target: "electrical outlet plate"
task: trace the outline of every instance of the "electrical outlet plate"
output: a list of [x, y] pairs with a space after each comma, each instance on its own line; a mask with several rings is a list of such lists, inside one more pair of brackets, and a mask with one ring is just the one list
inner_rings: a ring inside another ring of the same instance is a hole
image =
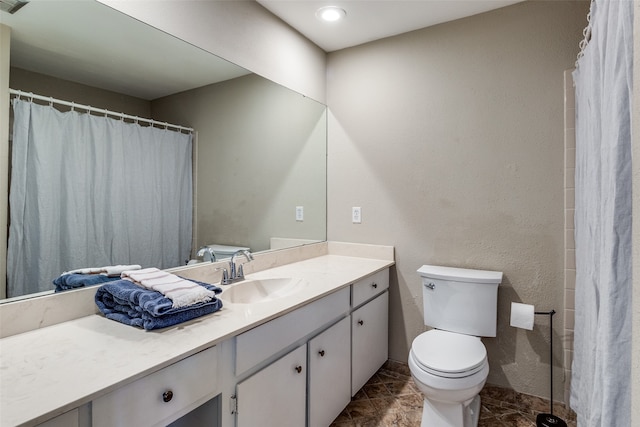
[[362, 221], [361, 207], [352, 207], [352, 222], [355, 224], [360, 224]]
[[304, 211], [303, 206], [296, 206], [295, 212], [296, 220], [297, 221], [303, 221], [304, 219]]

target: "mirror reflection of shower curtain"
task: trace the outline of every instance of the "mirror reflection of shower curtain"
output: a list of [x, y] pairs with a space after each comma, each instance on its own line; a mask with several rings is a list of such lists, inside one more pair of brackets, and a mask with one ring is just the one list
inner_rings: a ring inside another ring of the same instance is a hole
[[571, 386], [571, 407], [577, 412], [578, 426], [631, 426], [631, 315], [632, 269], [631, 221], [632, 217], [631, 118], [633, 47], [633, 0], [599, 1], [591, 3], [591, 40], [585, 49], [574, 74], [576, 93], [576, 182], [575, 226], [576, 266], [574, 347]]
[[51, 281], [63, 272], [72, 269], [122, 264], [137, 264], [165, 268], [181, 265], [189, 257], [192, 233], [192, 143], [190, 134], [125, 122], [121, 120], [72, 111], [61, 112], [48, 105], [44, 106], [20, 99], [13, 99], [14, 124], [10, 197], [10, 221], [7, 262], [7, 289], [9, 297], [54, 289]]

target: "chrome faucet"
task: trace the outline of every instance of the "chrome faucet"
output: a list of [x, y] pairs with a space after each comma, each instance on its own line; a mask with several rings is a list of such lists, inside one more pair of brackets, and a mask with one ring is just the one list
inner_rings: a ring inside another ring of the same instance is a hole
[[207, 246], [202, 246], [198, 251], [196, 255], [196, 256], [201, 257], [203, 258], [203, 262], [207, 262], [208, 261], [212, 262], [216, 262], [216, 257], [214, 252], [213, 249]]
[[254, 259], [252, 255], [249, 251], [245, 250], [237, 250], [232, 256], [229, 262], [229, 274], [225, 269], [223, 272], [223, 276], [221, 282], [222, 285], [230, 284], [236, 281], [244, 280], [243, 264], [236, 265], [236, 260], [237, 256], [242, 255], [246, 258], [248, 263]]

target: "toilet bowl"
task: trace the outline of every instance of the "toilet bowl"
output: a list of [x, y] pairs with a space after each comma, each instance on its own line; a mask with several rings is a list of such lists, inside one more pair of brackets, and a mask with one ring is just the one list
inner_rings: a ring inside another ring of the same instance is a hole
[[478, 395], [485, 383], [489, 372], [489, 367], [485, 348], [479, 338], [471, 336], [438, 330], [431, 330], [420, 335], [413, 341], [408, 360], [411, 373], [415, 384], [423, 394], [425, 399], [421, 427], [472, 427], [477, 425], [480, 403]]
[[488, 377], [489, 367], [486, 349], [480, 337], [496, 337], [497, 289], [503, 277], [501, 272], [424, 265], [417, 271], [422, 278], [423, 302], [425, 325], [435, 328], [419, 335], [413, 340], [408, 359], [409, 366], [413, 380], [424, 397], [424, 402], [421, 427], [477, 427], [480, 408], [480, 393]]

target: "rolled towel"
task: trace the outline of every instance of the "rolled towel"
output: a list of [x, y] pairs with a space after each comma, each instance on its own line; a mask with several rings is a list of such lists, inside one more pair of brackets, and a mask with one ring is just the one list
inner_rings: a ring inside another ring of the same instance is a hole
[[61, 277], [62, 276], [70, 274], [100, 274], [105, 275], [111, 277], [119, 277], [125, 271], [140, 270], [142, 267], [139, 265], [114, 265], [116, 266], [91, 267], [76, 269], [62, 273]]
[[102, 273], [110, 277], [120, 277], [123, 272], [127, 271], [140, 270], [142, 267], [139, 265], [117, 265], [113, 266], [109, 266], [103, 267], [104, 272]]
[[159, 292], [168, 298], [173, 301], [173, 308], [186, 307], [198, 303], [208, 302], [215, 297], [215, 293], [191, 281], [183, 279], [170, 273], [154, 268], [148, 268], [144, 269], [131, 271], [123, 271], [122, 278], [145, 288]]
[[[128, 325], [140, 327], [149, 330], [164, 328], [178, 324], [219, 310], [222, 306], [222, 301], [215, 297], [207, 302], [197, 303], [188, 307], [174, 308], [172, 301], [157, 291], [146, 289], [128, 280], [122, 280], [112, 281], [104, 284], [97, 289], [95, 296], [95, 302], [101, 312], [108, 318]], [[193, 281], [193, 283], [216, 294], [222, 292], [220, 288], [214, 285], [202, 283]]]
[[63, 276], [71, 274], [82, 274], [86, 275], [93, 274], [98, 274], [102, 271], [102, 267], [89, 267], [85, 268], [76, 269], [68, 271], [62, 273], [61, 276]]

